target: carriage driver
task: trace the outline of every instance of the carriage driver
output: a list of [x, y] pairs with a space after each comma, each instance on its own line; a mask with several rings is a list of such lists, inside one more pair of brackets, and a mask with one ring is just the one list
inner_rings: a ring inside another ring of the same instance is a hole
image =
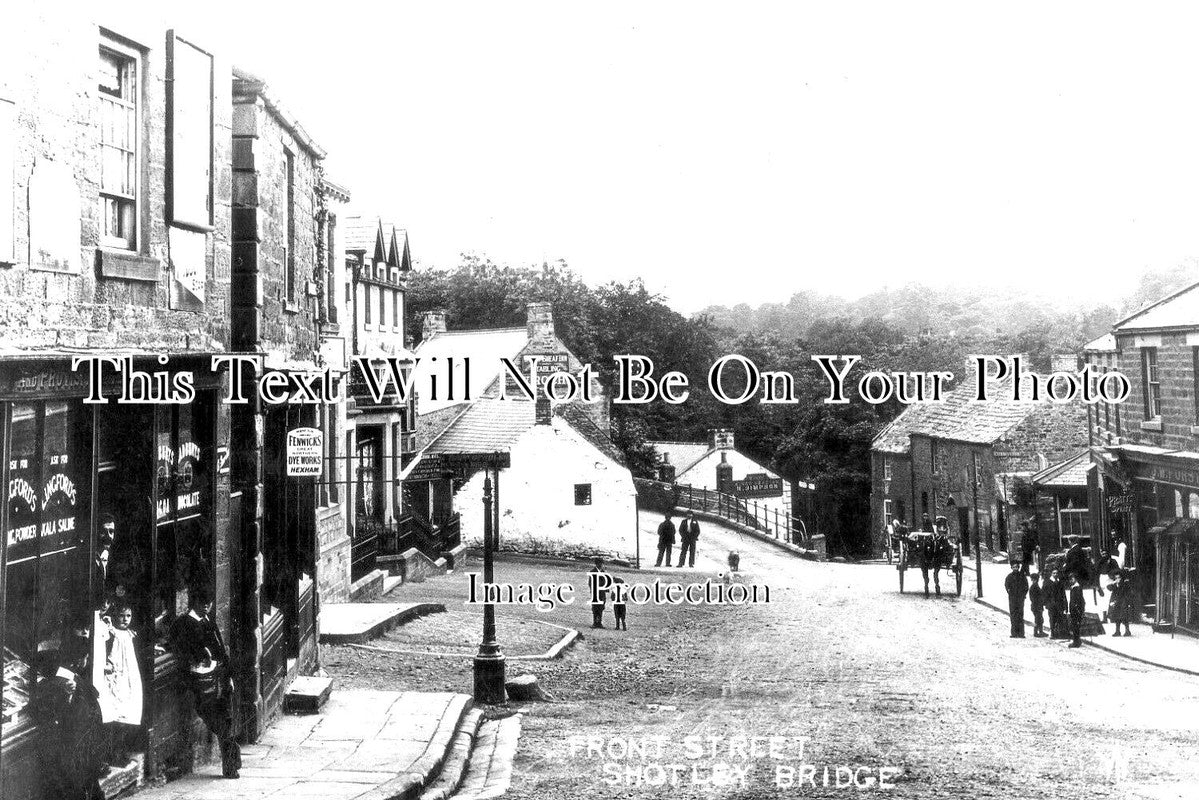
[[928, 596], [928, 569], [932, 568], [935, 591], [937, 595], [941, 596], [941, 588], [939, 582], [939, 573], [941, 569], [949, 566], [953, 558], [953, 546], [950, 542], [948, 535], [948, 519], [944, 516], [937, 516], [933, 536], [927, 544], [921, 562], [921, 569], [925, 587], [925, 595]]

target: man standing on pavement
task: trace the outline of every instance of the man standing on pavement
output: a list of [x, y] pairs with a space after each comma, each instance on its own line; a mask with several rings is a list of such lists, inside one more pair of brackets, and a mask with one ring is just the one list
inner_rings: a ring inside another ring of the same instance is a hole
[[1043, 629], [1044, 619], [1044, 592], [1040, 582], [1040, 573], [1033, 573], [1030, 578], [1029, 595], [1029, 600], [1034, 622], [1034, 628], [1033, 637], [1042, 638], [1046, 636]]
[[1029, 583], [1022, 570], [1022, 564], [1018, 562], [1011, 562], [1011, 571], [1005, 580], [1005, 589], [1008, 595], [1011, 638], [1025, 638], [1023, 612], [1025, 598], [1029, 591]]
[[1069, 612], [1070, 628], [1073, 639], [1069, 647], [1074, 648], [1081, 647], [1081, 632], [1085, 609], [1085, 603], [1083, 589], [1079, 576], [1075, 573], [1071, 573], [1068, 579], [1070, 583], [1069, 598]]
[[658, 539], [658, 552], [655, 567], [662, 566], [664, 561], [667, 567], [671, 566], [672, 553], [676, 530], [671, 515], [668, 511], [663, 521], [658, 527], [657, 531]]
[[1038, 542], [1036, 534], [1032, 529], [1032, 525], [1029, 521], [1025, 521], [1020, 524], [1021, 533], [1022, 570], [1025, 576], [1029, 575], [1036, 556], [1036, 551], [1038, 547]]
[[680, 545], [680, 558], [677, 566], [680, 568], [684, 566], [684, 561], [688, 560], [688, 566], [694, 567], [696, 546], [700, 533], [700, 528], [692, 512], [688, 512], [687, 516], [679, 525]]

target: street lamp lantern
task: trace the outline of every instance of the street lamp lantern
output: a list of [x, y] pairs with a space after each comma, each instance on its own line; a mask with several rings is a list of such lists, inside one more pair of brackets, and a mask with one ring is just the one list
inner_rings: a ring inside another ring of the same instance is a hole
[[[500, 704], [506, 702], [505, 673], [505, 659], [496, 640], [495, 607], [488, 592], [483, 609], [483, 638], [473, 662], [474, 684], [474, 697], [476, 701], [488, 704]], [[490, 587], [494, 582], [493, 550], [494, 546], [493, 513], [493, 486], [491, 476], [487, 475], [484, 480], [483, 505], [484, 584]]]

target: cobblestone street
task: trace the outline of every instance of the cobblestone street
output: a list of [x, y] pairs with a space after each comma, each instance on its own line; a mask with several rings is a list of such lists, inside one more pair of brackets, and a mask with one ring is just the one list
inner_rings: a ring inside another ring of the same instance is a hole
[[[812, 563], [708, 525], [700, 546], [711, 554], [740, 549], [745, 580], [771, 586], [771, 604], [745, 607], [630, 607], [628, 632], [590, 629], [589, 607], [580, 601], [544, 614], [523, 606], [499, 609], [500, 640], [524, 618], [583, 628], [586, 638], [559, 661], [509, 663], [509, 676], [533, 671], [558, 702], [528, 706], [510, 796], [521, 798], [711, 796], [739, 797], [884, 795], [902, 797], [1115, 797], [1194, 797], [1199, 789], [1199, 762], [1193, 760], [1199, 679], [1128, 661], [1093, 648], [1074, 650], [1044, 639], [1009, 640], [1005, 617], [973, 602], [970, 576], [961, 598], [899, 594], [894, 567]], [[468, 658], [389, 655], [343, 647], [325, 647], [324, 664], [346, 687], [471, 691], [471, 666]], [[512, 582], [572, 581], [582, 590], [585, 569], [508, 559], [497, 564], [497, 579]], [[469, 566], [455, 575], [401, 588], [388, 599], [442, 601], [452, 613], [461, 609]], [[687, 736], [711, 737], [791, 736], [780, 759], [731, 751], [728, 737], [699, 758]], [[624, 571], [628, 580], [694, 580], [713, 574], [688, 570]], [[796, 789], [775, 788], [777, 767], [795, 768]], [[887, 767], [894, 789], [866, 788], [867, 779]], [[726, 776], [716, 764], [749, 769], [742, 780]], [[815, 767], [814, 776], [799, 785], [801, 763]], [[645, 741], [647, 752], [628, 755], [625, 746]], [[849, 773], [837, 767], [852, 768], [861, 788], [846, 787]], [[801, 759], [795, 737], [807, 737]]]

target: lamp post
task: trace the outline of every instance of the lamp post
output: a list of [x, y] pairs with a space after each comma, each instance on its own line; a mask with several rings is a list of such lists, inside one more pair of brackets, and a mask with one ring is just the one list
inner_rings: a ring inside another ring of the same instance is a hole
[[[506, 701], [505, 677], [505, 659], [496, 640], [495, 609], [494, 603], [490, 601], [491, 593], [487, 591], [483, 611], [483, 638], [473, 662], [474, 684], [474, 697], [476, 701], [489, 704], [499, 704]], [[487, 475], [484, 482], [483, 499], [484, 581], [488, 587], [494, 582], [493, 547], [493, 487], [491, 477]]]

